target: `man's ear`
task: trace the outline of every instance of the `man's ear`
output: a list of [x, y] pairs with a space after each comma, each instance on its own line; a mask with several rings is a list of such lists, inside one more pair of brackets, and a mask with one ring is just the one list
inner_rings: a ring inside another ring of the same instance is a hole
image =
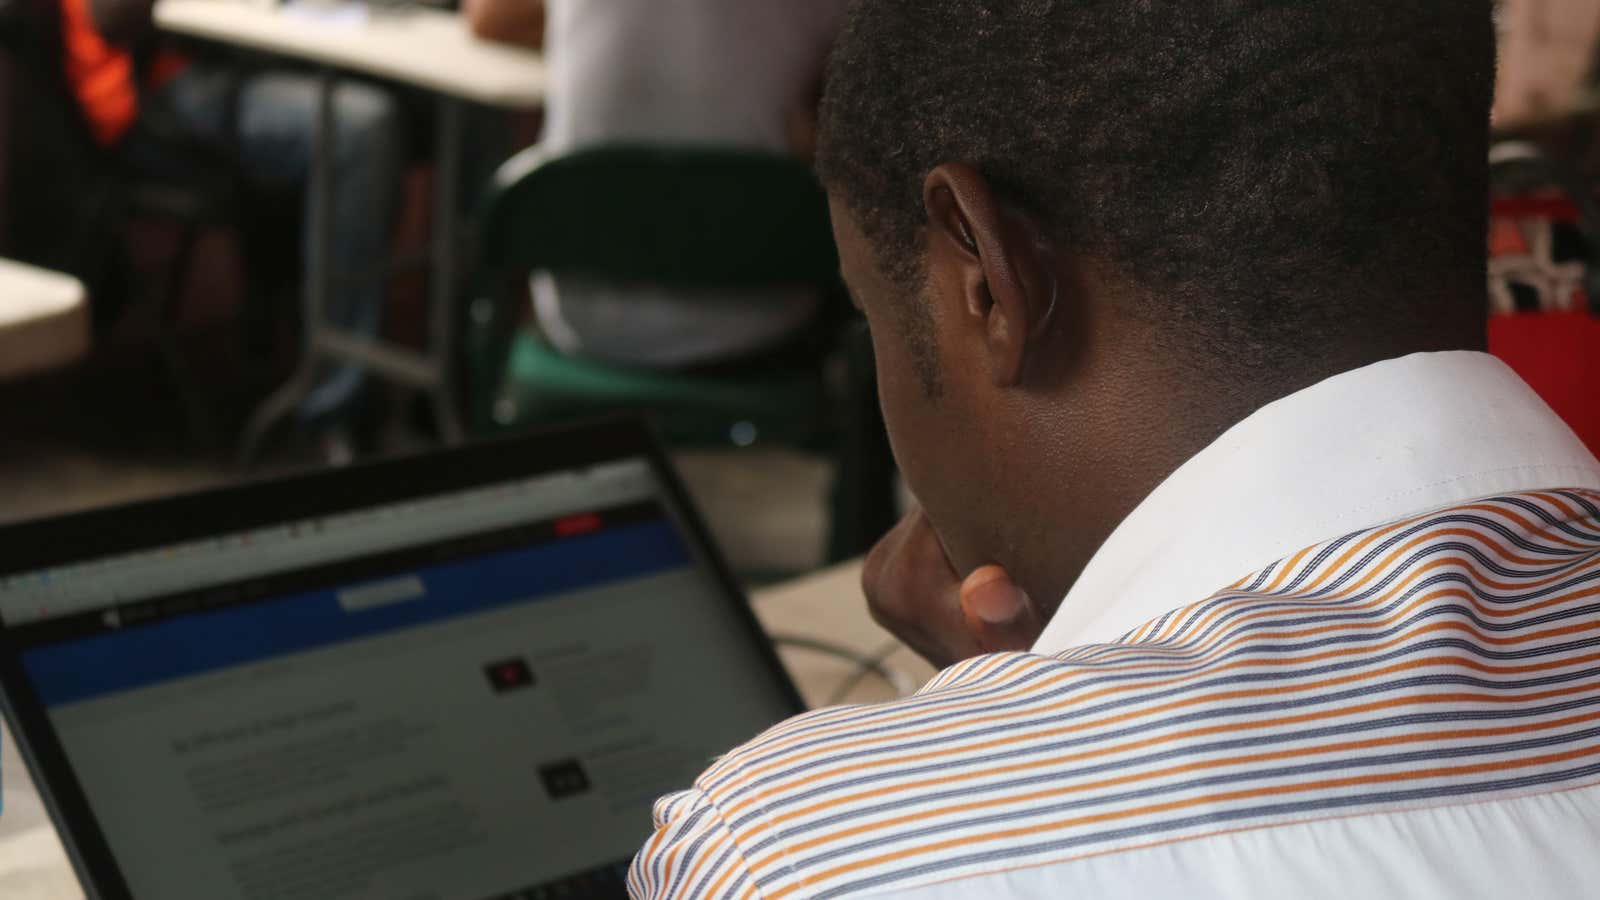
[[1020, 385], [1037, 340], [1054, 312], [1057, 288], [1052, 255], [1041, 230], [1029, 214], [997, 201], [986, 179], [972, 168], [960, 163], [945, 163], [932, 170], [924, 180], [923, 201], [929, 224], [929, 263], [940, 270], [958, 273], [962, 303], [956, 312], [975, 335], [981, 336], [994, 385], [1004, 387]]

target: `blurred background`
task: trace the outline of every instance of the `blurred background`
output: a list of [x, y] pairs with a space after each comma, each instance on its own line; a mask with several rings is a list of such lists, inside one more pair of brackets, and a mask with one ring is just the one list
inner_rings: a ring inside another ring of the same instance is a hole
[[[463, 0], [463, 4], [230, 0], [0, 0], [0, 520], [12, 520], [501, 434], [618, 409], [645, 409], [657, 418], [736, 570], [757, 585], [858, 555], [893, 521], [898, 499], [876, 405], [868, 343], [838, 284], [824, 201], [808, 170], [821, 70], [844, 0]], [[1600, 451], [1599, 95], [1595, 79], [1600, 0], [1504, 0], [1491, 249], [1492, 346]]]
[[890, 467], [875, 414], [867, 345], [839, 290], [824, 201], [807, 168], [822, 63], [844, 3], [749, 0], [664, 4], [611, 0], [469, 0], [466, 5], [175, 0], [0, 0], [0, 519], [11, 520], [494, 435], [620, 409], [654, 413], [739, 571], [761, 582], [856, 553], [889, 522]]

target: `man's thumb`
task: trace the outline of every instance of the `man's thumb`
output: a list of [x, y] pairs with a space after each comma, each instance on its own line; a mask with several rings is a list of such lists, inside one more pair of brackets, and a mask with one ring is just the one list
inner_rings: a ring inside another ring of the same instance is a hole
[[1029, 597], [999, 565], [989, 565], [977, 569], [966, 578], [961, 587], [961, 605], [969, 632], [985, 652], [1026, 651], [1030, 649], [1042, 630], [1042, 623]]

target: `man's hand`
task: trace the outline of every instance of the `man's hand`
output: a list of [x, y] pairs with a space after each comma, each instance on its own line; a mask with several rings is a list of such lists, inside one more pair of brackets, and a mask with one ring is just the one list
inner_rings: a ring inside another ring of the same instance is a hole
[[863, 584], [872, 618], [939, 669], [981, 653], [1029, 649], [1044, 627], [1041, 615], [1023, 590], [1014, 583], [1003, 568], [991, 565], [978, 568], [963, 580], [950, 564], [939, 538], [920, 509], [913, 510], [878, 543], [865, 560]]
[[544, 0], [464, 0], [462, 11], [473, 34], [486, 40], [518, 45], [537, 50], [543, 47], [546, 18]]

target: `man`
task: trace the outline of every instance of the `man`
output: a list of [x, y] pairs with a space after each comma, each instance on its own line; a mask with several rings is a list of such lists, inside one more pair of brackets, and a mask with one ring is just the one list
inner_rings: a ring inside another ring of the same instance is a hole
[[910, 699], [882, 706], [820, 710], [782, 724], [719, 760], [690, 789], [657, 804], [658, 830], [634, 862], [635, 897], [1589, 897], [1600, 873], [1600, 464], [1510, 371], [1484, 354], [1486, 145], [1495, 56], [1488, 0], [1148, 0], [1132, 3], [965, 0], [866, 0], [853, 7], [830, 66], [819, 147], [846, 278], [873, 328], [885, 414], [905, 477], [923, 503], [874, 553], [865, 576], [875, 615], [946, 670]]
[[[158, 177], [184, 178], [191, 161], [172, 151], [173, 140], [221, 146], [236, 143], [241, 171], [259, 186], [293, 188], [306, 184], [311, 166], [319, 86], [314, 75], [269, 70], [251, 73], [240, 82], [231, 67], [183, 58], [165, 48], [153, 47], [152, 0], [62, 0], [63, 58], [66, 76], [95, 142], [136, 169]], [[404, 159], [404, 130], [396, 101], [389, 92], [357, 81], [339, 81], [334, 90], [332, 233], [335, 265], [344, 274], [374, 273], [383, 263], [399, 197]], [[337, 423], [348, 413], [364, 377], [361, 367], [343, 364], [317, 386], [301, 407], [302, 420], [320, 429], [343, 430]], [[330, 318], [352, 332], [372, 336], [380, 330], [385, 287], [376, 277], [333, 291]]]
[[[479, 36], [526, 44], [542, 35], [549, 75], [544, 136], [519, 163], [529, 165], [559, 155], [608, 143], [736, 148], [787, 154], [805, 143], [803, 123], [814, 106], [823, 59], [836, 31], [845, 0], [686, 0], [682, 3], [647, 0], [468, 0], [465, 9]], [[779, 347], [805, 331], [820, 302], [810, 290], [694, 290], [612, 282], [605, 279], [536, 273], [530, 289], [541, 330], [558, 350], [619, 364], [661, 368], [683, 368], [747, 358]]]

